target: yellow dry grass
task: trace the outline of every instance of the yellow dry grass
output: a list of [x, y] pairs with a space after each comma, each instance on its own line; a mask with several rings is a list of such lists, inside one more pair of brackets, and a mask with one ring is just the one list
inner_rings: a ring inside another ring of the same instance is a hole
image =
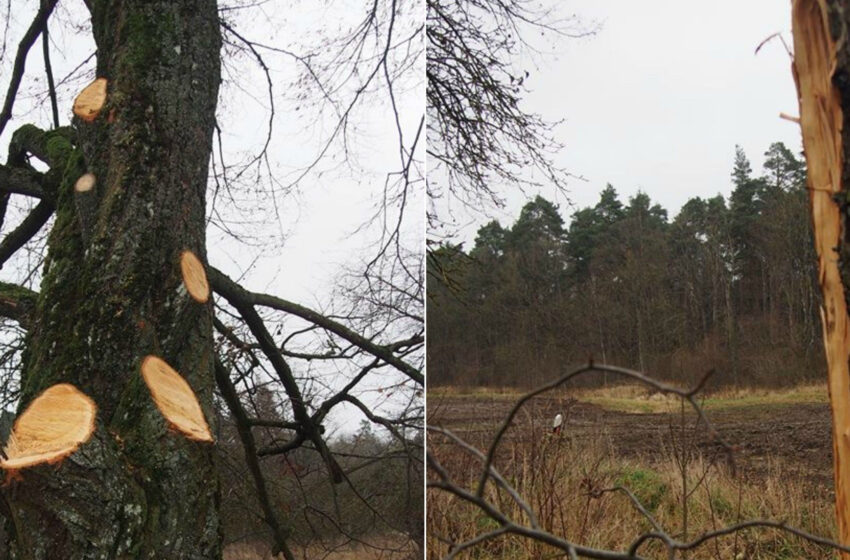
[[95, 120], [103, 107], [105, 103], [107, 94], [107, 80], [104, 78], [98, 78], [79, 93], [73, 104], [73, 112], [81, 119], [87, 122], [91, 122]]
[[209, 286], [203, 265], [196, 255], [188, 250], [184, 250], [181, 255], [180, 262], [183, 281], [186, 288], [191, 297], [200, 303], [205, 303], [208, 301], [210, 292]]
[[524, 391], [511, 387], [453, 386], [440, 386], [428, 389], [428, 398], [435, 398], [447, 397], [454, 398], [472, 398], [476, 399], [482, 397], [494, 398], [515, 399], [519, 397]]
[[[623, 486], [632, 491], [656, 521], [669, 532], [684, 539], [683, 479], [675, 447], [671, 447], [650, 462], [611, 456], [604, 438], [575, 449], [559, 438], [546, 438], [534, 447], [525, 442], [508, 442], [506, 455], [496, 465], [534, 510], [541, 526], [549, 532], [587, 546], [623, 551], [636, 537], [653, 529], [624, 494], [617, 492], [596, 494], [590, 490]], [[791, 476], [792, 466], [778, 459], [768, 461], [765, 472], [757, 477], [733, 473], [721, 463], [714, 463], [701, 456], [691, 456], [687, 466], [687, 538], [747, 519], [760, 518], [779, 520], [821, 536], [836, 538], [833, 508], [828, 492], [798, 476]], [[749, 560], [832, 559], [833, 552], [776, 530], [749, 530], [711, 542], [688, 554], [688, 560], [704, 560], [745, 558]], [[430, 489], [427, 496], [428, 558], [438, 559], [449, 552], [444, 538], [460, 543], [497, 528], [499, 524], [475, 508], [439, 490]], [[467, 554], [469, 558], [525, 560], [562, 557], [551, 547], [520, 537], [510, 536], [488, 541]], [[476, 459], [448, 445], [439, 444], [431, 448], [443, 465], [465, 488], [474, 488], [480, 467]], [[511, 498], [490, 484], [485, 495], [509, 517], [525, 524], [529, 521]], [[655, 541], [641, 548], [641, 557], [655, 559], [669, 557]]]
[[[372, 535], [361, 539], [369, 545], [358, 543], [350, 543], [338, 545], [327, 543], [317, 543], [294, 550], [296, 557], [301, 558], [313, 558], [327, 560], [421, 560], [421, 553], [416, 551], [411, 542], [402, 535]], [[239, 543], [226, 546], [223, 555], [223, 560], [277, 560], [269, 551], [268, 546], [261, 543]], [[277, 558], [284, 558], [281, 553]]]
[[155, 356], [148, 356], [142, 361], [141, 372], [158, 408], [170, 425], [190, 439], [201, 441], [212, 442], [213, 438], [195, 394], [192, 389], [182, 376], [163, 360]]
[[[828, 403], [828, 393], [826, 382], [801, 384], [790, 388], [776, 389], [754, 388], [725, 388], [702, 397], [700, 401], [706, 410], [722, 410], [752, 406], [762, 406]], [[569, 393], [580, 401], [588, 402], [609, 410], [633, 413], [666, 413], [678, 411], [682, 400], [675, 396], [649, 392], [645, 386], [629, 384], [595, 389], [580, 389]]]
[[71, 384], [60, 384], [50, 387], [38, 396], [16, 420], [4, 451], [8, 458], [0, 460], [0, 468], [13, 471], [38, 464], [58, 462], [72, 453], [83, 443], [89, 439], [95, 428], [96, 405], [92, 400]]
[[[751, 406], [806, 404], [824, 404], [828, 402], [828, 388], [825, 382], [809, 382], [790, 387], [778, 389], [768, 388], [722, 388], [702, 396], [699, 400], [706, 410], [717, 410]], [[564, 393], [554, 392], [547, 393], [548, 396], [565, 395], [609, 410], [633, 413], [663, 413], [678, 412], [681, 402], [678, 397], [649, 391], [646, 385], [638, 384], [619, 384], [606, 387], [593, 388], [565, 389]], [[483, 398], [507, 401], [516, 401], [524, 392], [513, 388], [461, 387], [439, 387], [428, 390], [428, 398], [436, 403], [445, 398], [477, 400]]]

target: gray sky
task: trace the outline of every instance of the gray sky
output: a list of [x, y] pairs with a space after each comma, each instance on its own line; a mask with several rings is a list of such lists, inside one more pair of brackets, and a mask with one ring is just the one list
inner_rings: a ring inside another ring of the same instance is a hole
[[[386, 173], [398, 167], [397, 132], [386, 95], [372, 95], [352, 113], [349, 152], [350, 166], [343, 166], [340, 146], [335, 145], [315, 171], [305, 176], [298, 189], [278, 192], [274, 200], [262, 192], [258, 197], [246, 187], [238, 193], [245, 202], [246, 215], [238, 216], [253, 223], [237, 226], [258, 235], [256, 247], [244, 247], [239, 251], [212, 227], [208, 231], [208, 249], [212, 263], [236, 276], [258, 260], [245, 280], [249, 288], [260, 290], [274, 286], [282, 297], [306, 303], [328, 299], [341, 265], [355, 265], [371, 256], [370, 247], [380, 236], [380, 225], [358, 231], [380, 200]], [[328, 111], [321, 119], [299, 95], [304, 91], [293, 84], [302, 69], [293, 58], [262, 50], [274, 84], [276, 113], [269, 163], [279, 181], [285, 184], [316, 156], [336, 121]], [[237, 31], [254, 41], [303, 53], [364, 15], [364, 5], [356, 0], [321, 3], [294, 0], [288, 3], [273, 3], [227, 14]], [[226, 160], [232, 164], [257, 153], [265, 141], [269, 108], [266, 79], [252, 58], [226, 56], [218, 113]], [[88, 29], [79, 33], [68, 25], [89, 26], [87, 11], [80, 1], [61, 1], [51, 21], [51, 60], [57, 81], [84, 60], [95, 48]], [[49, 129], [51, 121], [39, 41], [30, 51], [24, 81], [10, 122], [0, 139], [0, 153], [4, 153], [14, 128], [28, 121]], [[412, 138], [425, 104], [421, 77], [399, 81], [395, 95], [400, 107], [401, 125], [407, 138]], [[38, 7], [27, 3], [27, 9], [16, 9], [13, 5], [9, 44], [0, 68], [0, 90], [4, 96], [17, 42]], [[94, 58], [59, 89], [60, 124], [70, 124], [72, 100], [94, 77]], [[405, 230], [409, 244], [415, 248], [423, 234], [421, 215], [424, 210], [422, 193], [415, 192]], [[221, 204], [222, 210], [230, 210], [229, 204]]]
[[[241, 282], [248, 289], [265, 292], [318, 309], [327, 307], [343, 267], [359, 268], [373, 256], [382, 231], [380, 221], [364, 227], [382, 197], [386, 173], [399, 169], [397, 130], [386, 94], [371, 95], [352, 113], [348, 163], [343, 166], [342, 147], [336, 143], [316, 170], [306, 175], [297, 189], [283, 189], [320, 151], [336, 119], [329, 111], [320, 115], [309, 104], [314, 97], [301, 98], [304, 88], [295, 83], [303, 70], [292, 57], [262, 51], [274, 85], [275, 123], [268, 164], [280, 183], [276, 190], [242, 184], [235, 189], [241, 211], [228, 201], [217, 205], [241, 232], [257, 236], [246, 245], [237, 243], [214, 227], [207, 228], [208, 261]], [[303, 53], [340, 34], [366, 13], [362, 1], [344, 0], [327, 3], [295, 0], [285, 3], [269, 3], [226, 14], [229, 22], [241, 35], [258, 42]], [[266, 80], [255, 61], [248, 56], [233, 56], [227, 53], [218, 112], [226, 161], [232, 164], [255, 155], [266, 139], [269, 105]], [[62, 1], [51, 19], [51, 61], [57, 82], [94, 51], [87, 11], [79, 0]], [[24, 81], [9, 125], [0, 139], [0, 153], [5, 153], [13, 129], [28, 121], [49, 129], [51, 121], [39, 41], [30, 51]], [[423, 66], [397, 81], [395, 93], [400, 115], [400, 125], [408, 142], [413, 136], [424, 108]], [[14, 2], [7, 50], [0, 65], [0, 90], [5, 95], [17, 41], [30, 23], [38, 4]], [[405, 245], [412, 250], [423, 247], [424, 194], [412, 192], [403, 229]], [[60, 124], [69, 125], [73, 97], [94, 78], [94, 58], [59, 89]], [[348, 406], [334, 408], [336, 425], [356, 428], [362, 413]], [[2, 280], [19, 282], [28, 258], [21, 253], [13, 266], [4, 267]], [[393, 409], [393, 398], [373, 392], [362, 396], [368, 402]], [[310, 376], [324, 375], [329, 383], [338, 385], [348, 380], [316, 365]], [[403, 377], [386, 369], [387, 375], [376, 375], [371, 387], [396, 383]], [[32, 203], [15, 195], [13, 203], [25, 207]], [[297, 328], [295, 319], [286, 321], [287, 330]], [[4, 227], [3, 236], [17, 223]], [[309, 373], [296, 368], [296, 376]], [[419, 144], [419, 160], [424, 152]]]
[[[664, 0], [571, 0], [557, 3], [562, 17], [574, 13], [587, 22], [601, 23], [601, 31], [590, 37], [537, 45], [551, 53], [525, 57], [520, 66], [531, 71], [526, 107], [553, 121], [564, 120], [556, 132], [557, 139], [566, 146], [556, 157], [557, 164], [588, 180], [570, 182], [570, 200], [579, 207], [595, 204], [600, 190], [610, 181], [624, 200], [641, 189], [667, 209], [672, 217], [691, 196], [728, 195], [731, 189], [730, 174], [736, 143], [742, 146], [759, 173], [764, 153], [773, 141], [782, 141], [797, 154], [802, 149], [798, 125], [778, 118], [778, 113], [799, 114], [788, 54], [776, 38], [754, 55], [756, 45], [773, 33], [782, 32], [790, 47], [790, 0], [718, 0], [711, 2]], [[504, 211], [492, 212], [504, 225], [512, 223], [528, 196], [503, 187], [508, 203]], [[471, 223], [462, 229], [461, 238], [471, 244], [478, 227], [489, 219], [483, 216], [467, 216]], [[563, 195], [545, 188], [540, 193], [558, 202], [565, 219], [573, 212]]]

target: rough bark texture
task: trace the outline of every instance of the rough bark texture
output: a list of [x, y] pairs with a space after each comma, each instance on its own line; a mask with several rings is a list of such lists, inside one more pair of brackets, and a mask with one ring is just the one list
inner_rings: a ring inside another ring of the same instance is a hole
[[[850, 20], [850, 4], [845, 0], [792, 0], [792, 19], [795, 51], [794, 72], [800, 103], [800, 120], [807, 163], [814, 236], [819, 268], [819, 280], [823, 296], [822, 319], [828, 370], [828, 382], [832, 412], [834, 473], [836, 496], [836, 516], [840, 543], [850, 545], [850, 323], [847, 286], [850, 279], [850, 237], [847, 220], [850, 203], [850, 164], [850, 120], [850, 48], [847, 43]], [[850, 560], [850, 554], [842, 553], [842, 559]]]
[[[212, 417], [213, 365], [211, 305], [194, 302], [182, 286], [179, 264], [180, 251], [190, 249], [205, 262], [204, 196], [220, 73], [220, 37], [215, 0], [97, 1], [91, 2], [92, 24], [97, 46], [97, 75], [109, 79], [107, 106], [94, 123], [77, 122], [77, 146], [57, 140], [53, 148], [64, 152], [66, 164], [56, 201], [56, 220], [49, 238], [49, 249], [40, 296], [35, 306], [22, 375], [23, 407], [42, 390], [56, 382], [70, 382], [94, 399], [99, 408], [95, 436], [58, 468], [47, 466], [23, 471], [24, 481], [4, 489], [14, 559], [221, 558], [221, 542], [218, 519], [218, 484], [211, 445], [189, 440], [169, 430], [139, 374], [140, 360], [147, 354], [159, 355], [183, 374], [195, 391], [208, 419]], [[95, 221], [84, 237], [73, 191], [74, 181], [86, 170], [97, 176]]]

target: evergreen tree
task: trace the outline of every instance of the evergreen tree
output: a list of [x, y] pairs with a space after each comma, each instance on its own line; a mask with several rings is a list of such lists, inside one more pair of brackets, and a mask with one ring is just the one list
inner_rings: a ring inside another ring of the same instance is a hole
[[[612, 185], [605, 185], [595, 205], [576, 210], [566, 227], [555, 205], [539, 196], [527, 202], [510, 228], [493, 221], [480, 229], [464, 284], [471, 296], [468, 305], [436, 305], [429, 308], [429, 362], [432, 384], [466, 379], [468, 383], [527, 386], [553, 377], [567, 364], [584, 361], [590, 355], [607, 362], [641, 368], [686, 384], [710, 367], [717, 368], [719, 382], [750, 384], [787, 382], [814, 371], [819, 334], [811, 238], [804, 189], [805, 170], [791, 152], [778, 143], [770, 146], [762, 175], [756, 174], [742, 149], [737, 147], [731, 175], [733, 190], [729, 197], [694, 198], [686, 202], [671, 222], [666, 210], [641, 191], [623, 203]], [[763, 357], [783, 355], [780, 365]]]
[[778, 189], [789, 190], [798, 189], [804, 186], [805, 182], [805, 166], [803, 162], [797, 159], [791, 151], [781, 142], [774, 142], [765, 153], [765, 160], [764, 167], [767, 172], [765, 179], [772, 186]]

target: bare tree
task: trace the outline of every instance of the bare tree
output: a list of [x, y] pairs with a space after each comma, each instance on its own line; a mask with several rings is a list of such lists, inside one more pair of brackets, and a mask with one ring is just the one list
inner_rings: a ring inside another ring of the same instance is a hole
[[[14, 262], [18, 282], [0, 285], [0, 312], [4, 317], [4, 403], [23, 409], [43, 390], [58, 382], [71, 382], [98, 403], [95, 435], [57, 469], [45, 465], [26, 470], [22, 480], [4, 489], [0, 513], [6, 520], [13, 554], [20, 558], [68, 558], [133, 557], [218, 558], [221, 554], [220, 488], [226, 482], [216, 467], [216, 447], [183, 438], [168, 428], [138, 374], [144, 356], [159, 355], [187, 378], [207, 419], [234, 425], [242, 451], [238, 463], [246, 468], [275, 552], [294, 559], [290, 515], [274, 500], [275, 485], [265, 473], [269, 460], [307, 451], [321, 459], [326, 487], [343, 486], [385, 523], [421, 543], [421, 531], [388, 517], [352, 484], [353, 474], [376, 462], [406, 461], [410, 478], [397, 496], [412, 503], [421, 490], [415, 479], [421, 461], [422, 389], [421, 260], [403, 237], [418, 176], [418, 136], [403, 129], [396, 100], [400, 88], [413, 88], [422, 30], [415, 3], [373, 2], [351, 29], [323, 42], [325, 59], [315, 52], [298, 53], [253, 41], [239, 30], [236, 14], [257, 6], [200, 1], [139, 3], [86, 2], [90, 25], [44, 1], [20, 40], [0, 118], [0, 133], [14, 120], [31, 48], [41, 36], [48, 83], [42, 101], [51, 105], [52, 126], [16, 123], [5, 165], [0, 166], [0, 216], [19, 221], [0, 241], [0, 263]], [[208, 263], [205, 241], [208, 226], [250, 243], [252, 234], [239, 218], [297, 187], [333, 153], [347, 155], [361, 105], [378, 94], [389, 98], [398, 128], [399, 170], [388, 174], [386, 196], [375, 214], [391, 225], [382, 230], [372, 255], [358, 275], [366, 284], [347, 282], [347, 298], [317, 309], [268, 294], [252, 292]], [[292, 177], [280, 177], [269, 154], [276, 118], [276, 86], [266, 58], [274, 54], [300, 63], [305, 81], [296, 85], [307, 104], [315, 103], [335, 121], [317, 154]], [[237, 57], [251, 57], [266, 78], [269, 121], [264, 141], [253, 155], [233, 162], [217, 114], [220, 75]], [[59, 126], [59, 90], [83, 76], [91, 57], [58, 81], [52, 75], [47, 23], [51, 19], [90, 31], [96, 46], [95, 75], [108, 81], [106, 106], [92, 119]], [[397, 442], [396, 450], [375, 456], [338, 457], [326, 427], [330, 415], [348, 406]], [[199, 304], [183, 288], [178, 256], [189, 248], [203, 261], [215, 299]], [[274, 418], [263, 417], [257, 402], [262, 387], [281, 397]], [[96, 178], [95, 189], [74, 194], [76, 180], [88, 172]], [[311, 503], [314, 513], [336, 523], [340, 510], [323, 511]], [[372, 392], [395, 393], [391, 403], [367, 397]], [[38, 234], [52, 221], [48, 237]], [[258, 197], [246, 204], [244, 193]]]
[[[537, 3], [524, 0], [462, 1], [427, 0], [427, 127], [429, 167], [428, 188], [428, 220], [431, 237], [438, 236], [450, 219], [445, 210], [453, 204], [476, 208], [498, 206], [504, 202], [498, 186], [527, 187], [548, 184], [563, 189], [570, 174], [553, 163], [553, 156], [561, 146], [554, 140], [553, 129], [557, 123], [551, 123], [524, 107], [525, 82], [532, 74], [515, 62], [521, 55], [534, 52], [535, 48], [528, 40], [529, 35], [548, 34], [561, 37], [582, 37], [595, 31], [574, 16], [564, 19], [558, 17], [554, 8], [543, 8]], [[532, 169], [539, 173], [536, 178], [530, 174]]]

